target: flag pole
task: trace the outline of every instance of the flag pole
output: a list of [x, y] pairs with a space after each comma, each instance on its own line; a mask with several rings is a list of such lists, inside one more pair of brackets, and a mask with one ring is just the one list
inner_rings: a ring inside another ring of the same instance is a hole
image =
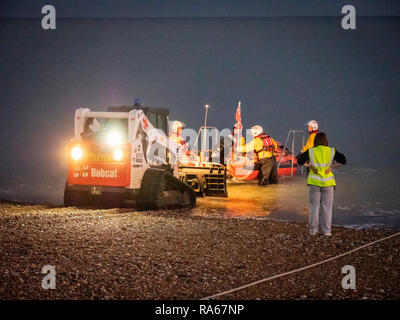
[[209, 105], [207, 103], [205, 106], [206, 111], [205, 113], [204, 130], [203, 138], [202, 155], [202, 159], [203, 163], [205, 160], [205, 156], [204, 158], [205, 152], [206, 143], [207, 129], [207, 118]]
[[233, 163], [238, 156], [238, 152], [236, 150], [239, 145], [240, 147], [240, 143], [242, 132], [241, 113], [241, 101], [238, 101], [238, 106], [237, 106], [235, 118], [236, 121], [235, 128], [237, 124], [240, 123], [240, 129], [234, 130], [233, 134], [234, 140], [232, 154], [232, 159]]

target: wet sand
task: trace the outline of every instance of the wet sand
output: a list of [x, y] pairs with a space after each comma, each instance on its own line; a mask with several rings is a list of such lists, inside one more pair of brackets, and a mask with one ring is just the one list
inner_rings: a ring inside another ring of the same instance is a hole
[[[332, 237], [309, 237], [306, 224], [298, 222], [279, 222], [262, 219], [226, 219], [197, 216], [196, 209], [141, 212], [130, 209], [107, 209], [71, 208], [2, 202], [0, 216], [0, 299], [198, 299], [257, 280], [311, 264], [347, 251], [395, 232], [394, 230], [368, 229], [358, 230], [334, 227]], [[220, 298], [227, 299], [400, 299], [400, 293], [400, 237], [395, 237], [347, 256], [317, 267], [252, 287]], [[41, 288], [42, 275], [41, 270], [44, 265], [53, 265], [56, 269], [56, 290], [45, 290]], [[356, 290], [344, 290], [341, 286], [342, 277], [341, 268], [349, 264], [356, 268]]]

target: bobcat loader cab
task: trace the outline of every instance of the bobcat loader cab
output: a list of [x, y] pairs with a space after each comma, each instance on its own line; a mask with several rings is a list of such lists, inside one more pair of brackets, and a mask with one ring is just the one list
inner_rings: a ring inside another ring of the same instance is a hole
[[[68, 145], [67, 152], [68, 170], [64, 198], [65, 205], [105, 204], [114, 206], [133, 205], [140, 209], [153, 209], [186, 206], [194, 206], [196, 202], [196, 195], [194, 189], [179, 178], [179, 146], [167, 137], [168, 110], [164, 109], [125, 107], [109, 107], [107, 112], [98, 112], [85, 108], [77, 109], [75, 113], [75, 137]], [[144, 112], [150, 116], [151, 122]]]

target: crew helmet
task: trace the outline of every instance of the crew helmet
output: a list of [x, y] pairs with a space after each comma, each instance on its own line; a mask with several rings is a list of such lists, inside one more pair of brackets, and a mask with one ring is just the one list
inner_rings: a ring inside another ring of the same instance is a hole
[[318, 129], [318, 125], [317, 121], [313, 120], [311, 120], [307, 123], [307, 127], [310, 126], [311, 126], [313, 131], [319, 130]]
[[256, 125], [252, 127], [251, 130], [253, 137], [255, 137], [262, 134], [263, 132], [263, 128], [261, 126], [257, 125]]
[[184, 124], [182, 122], [178, 121], [174, 121], [172, 125], [172, 131], [176, 133], [178, 130], [178, 128], [183, 128], [184, 126]]

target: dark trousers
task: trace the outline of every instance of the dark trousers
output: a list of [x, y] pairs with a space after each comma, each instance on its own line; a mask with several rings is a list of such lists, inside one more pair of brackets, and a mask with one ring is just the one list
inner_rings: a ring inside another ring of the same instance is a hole
[[276, 158], [274, 157], [269, 157], [271, 158], [266, 158], [260, 159], [260, 166], [261, 166], [258, 178], [259, 178], [259, 182], [258, 183], [259, 185], [276, 184], [277, 182], [277, 167]]

